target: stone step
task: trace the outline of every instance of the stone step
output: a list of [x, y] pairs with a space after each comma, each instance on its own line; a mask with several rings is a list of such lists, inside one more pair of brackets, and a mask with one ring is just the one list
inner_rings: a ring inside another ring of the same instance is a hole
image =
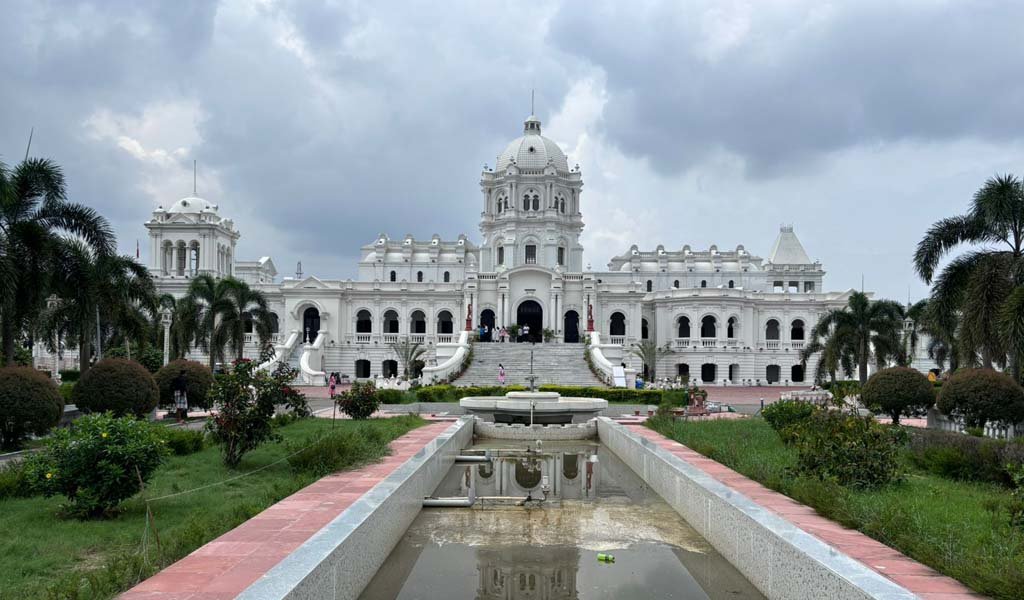
[[454, 384], [461, 386], [489, 386], [497, 384], [498, 364], [504, 365], [507, 385], [528, 385], [531, 366], [538, 385], [551, 384], [573, 386], [603, 386], [602, 382], [591, 372], [584, 357], [585, 346], [581, 344], [542, 343], [538, 344], [484, 343], [474, 344], [473, 362], [466, 371]]

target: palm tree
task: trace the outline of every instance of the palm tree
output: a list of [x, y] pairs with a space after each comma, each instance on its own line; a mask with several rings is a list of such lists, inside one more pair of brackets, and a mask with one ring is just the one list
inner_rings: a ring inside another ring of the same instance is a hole
[[656, 378], [656, 369], [657, 359], [661, 356], [670, 352], [669, 343], [662, 347], [658, 347], [654, 341], [647, 340], [633, 345], [631, 349], [631, 353], [640, 359], [643, 365], [648, 367], [649, 380], [653, 382]]
[[[1011, 175], [998, 175], [988, 180], [974, 195], [969, 211], [965, 214], [943, 219], [933, 224], [919, 244], [914, 257], [915, 269], [926, 283], [933, 283], [931, 298], [938, 321], [959, 320], [960, 349], [966, 362], [975, 363], [979, 354], [984, 367], [1005, 362], [1007, 352], [1012, 349], [1010, 360], [1015, 378], [1020, 379], [1020, 348], [1024, 342], [1010, 337], [1021, 332], [1000, 326], [1000, 315], [1014, 289], [1024, 284], [1024, 186], [1019, 178]], [[951, 260], [936, 277], [935, 272], [941, 260], [960, 244], [984, 245]]]
[[426, 351], [419, 342], [412, 342], [408, 336], [400, 341], [390, 345], [392, 349], [398, 357], [399, 361], [402, 365], [404, 378], [409, 380], [410, 374], [410, 369], [415, 363]]
[[249, 325], [259, 338], [261, 348], [271, 337], [273, 325], [273, 318], [265, 296], [261, 291], [253, 289], [245, 282], [232, 278], [226, 278], [217, 283], [226, 287], [226, 292], [221, 300], [215, 306], [218, 319], [212, 335], [212, 345], [222, 356], [224, 345], [230, 346], [234, 352], [236, 359], [241, 360], [244, 354], [245, 330]]
[[52, 275], [57, 269], [55, 262], [59, 246], [71, 236], [77, 236], [97, 254], [113, 254], [115, 245], [114, 236], [108, 222], [91, 208], [67, 201], [65, 181], [59, 166], [47, 159], [27, 158], [12, 170], [0, 162], [0, 317], [2, 321], [2, 346], [4, 361], [9, 365], [14, 363], [16, 341], [25, 331], [27, 325], [41, 312], [50, 293]]
[[826, 340], [835, 345], [835, 352], [843, 349], [852, 354], [853, 361], [857, 366], [860, 384], [866, 383], [868, 364], [874, 351], [876, 362], [881, 365], [898, 354], [900, 345], [900, 334], [904, 312], [900, 304], [887, 300], [871, 301], [863, 292], [854, 292], [850, 296], [846, 307], [827, 312], [812, 329], [810, 347], [819, 347]]
[[836, 383], [836, 374], [841, 370], [845, 377], [849, 378], [853, 375], [856, 353], [856, 348], [851, 336], [835, 335], [814, 337], [806, 344], [800, 355], [802, 365], [805, 369], [810, 357], [820, 353], [815, 375], [815, 381], [822, 382], [827, 374], [832, 383]]
[[228, 309], [231, 301], [227, 298], [234, 281], [227, 278], [218, 279], [208, 274], [200, 274], [191, 281], [186, 297], [180, 301], [181, 307], [181, 335], [189, 343], [193, 344], [208, 353], [209, 367], [213, 370], [218, 359], [223, 359], [223, 350], [226, 340], [215, 340], [216, 327], [219, 320], [220, 313]]
[[148, 319], [144, 313], [153, 310], [155, 303], [154, 286], [147, 269], [132, 257], [95, 252], [92, 247], [80, 240], [70, 240], [56, 244], [54, 265], [57, 269], [53, 276], [53, 288], [56, 293], [56, 303], [45, 312], [44, 327], [47, 339], [51, 339], [54, 332], [77, 338], [82, 372], [86, 372], [90, 365], [93, 347], [102, 341], [95, 336], [107, 333], [112, 338], [135, 341], [141, 345], [148, 337]]

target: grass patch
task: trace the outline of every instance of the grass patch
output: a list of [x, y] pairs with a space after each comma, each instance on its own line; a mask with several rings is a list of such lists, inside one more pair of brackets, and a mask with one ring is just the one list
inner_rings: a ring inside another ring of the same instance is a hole
[[761, 418], [724, 420], [699, 423], [652, 419], [647, 422], [655, 430], [771, 488], [812, 507], [824, 516], [856, 529], [961, 582], [978, 592], [999, 599], [1019, 598], [1024, 586], [1024, 531], [1010, 527], [1005, 508], [1009, 495], [1007, 488], [992, 484], [945, 479], [908, 465], [908, 475], [905, 481], [871, 490], [854, 490], [811, 479], [791, 476], [791, 471], [796, 463], [796, 452], [783, 445], [778, 436]]
[[[262, 511], [270, 505], [317, 480], [318, 476], [312, 472], [296, 470], [286, 461], [223, 485], [151, 503], [163, 552], [159, 551], [151, 532], [143, 555], [143, 535], [146, 528], [145, 503], [140, 496], [125, 502], [123, 513], [112, 519], [96, 521], [67, 520], [56, 517], [61, 498], [0, 499], [0, 557], [0, 599], [45, 598], [110, 598]], [[387, 450], [386, 442], [426, 423], [416, 416], [354, 421], [304, 419], [275, 430], [285, 439], [281, 443], [267, 444], [245, 455], [238, 470], [230, 470], [223, 466], [219, 447], [212, 445], [188, 456], [172, 456], [156, 473], [142, 496], [153, 498], [217, 482], [270, 465], [302, 447], [302, 441], [321, 439], [333, 431], [350, 441], [345, 450], [359, 454], [355, 461], [336, 459], [349, 468], [381, 457]], [[352, 439], [360, 439], [361, 433], [373, 450], [369, 451]]]

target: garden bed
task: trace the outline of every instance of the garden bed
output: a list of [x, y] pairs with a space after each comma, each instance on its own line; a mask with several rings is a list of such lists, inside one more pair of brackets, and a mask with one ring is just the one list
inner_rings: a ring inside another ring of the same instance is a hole
[[819, 514], [856, 529], [965, 584], [977, 591], [995, 598], [1019, 598], [1024, 585], [1024, 530], [1011, 528], [1002, 509], [1009, 497], [1007, 488], [994, 484], [954, 481], [910, 467], [905, 481], [870, 490], [844, 488], [789, 474], [796, 464], [796, 452], [782, 443], [777, 433], [761, 419], [750, 419], [693, 423], [654, 419], [647, 422], [651, 428], [771, 488], [814, 508]]
[[[338, 431], [373, 430], [392, 440], [425, 423], [416, 416], [361, 421], [305, 419], [277, 429], [284, 441], [263, 446], [245, 455], [238, 470], [224, 468], [219, 448], [212, 446], [188, 456], [172, 456], [156, 473], [144, 493], [126, 502], [122, 513], [111, 519], [85, 521], [57, 517], [60, 498], [34, 498], [0, 500], [0, 531], [18, 533], [0, 538], [0, 599], [31, 598], [109, 598], [233, 528], [279, 500], [312, 483], [316, 476], [296, 473], [284, 458], [314, 434]], [[155, 498], [208, 485], [212, 487], [152, 502], [155, 527], [147, 531], [146, 504], [142, 498]], [[367, 456], [366, 448], [351, 448], [352, 455]], [[247, 476], [216, 484], [249, 472]], [[379, 459], [380, 450], [370, 454]]]

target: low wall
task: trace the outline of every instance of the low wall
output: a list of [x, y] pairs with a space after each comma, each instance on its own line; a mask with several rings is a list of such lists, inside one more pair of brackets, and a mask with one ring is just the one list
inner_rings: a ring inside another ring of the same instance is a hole
[[[380, 406], [380, 411], [395, 413], [428, 414], [436, 414], [463, 415], [468, 413], [457, 403], [439, 402], [433, 403], [421, 403], [391, 404], [384, 404]], [[617, 417], [623, 415], [634, 415], [639, 410], [641, 415], [646, 415], [648, 411], [656, 411], [657, 405], [637, 404], [618, 404], [609, 403], [608, 407], [597, 413], [601, 416]]]
[[423, 499], [434, 491], [451, 467], [458, 452], [471, 444], [473, 429], [472, 419], [460, 419], [366, 493], [346, 510], [238, 596], [245, 600], [312, 599], [331, 598], [337, 600], [357, 599], [421, 510]]
[[[934, 407], [928, 409], [927, 418], [927, 428], [960, 433], [964, 433], [966, 428], [961, 421], [952, 419], [942, 414]], [[1005, 440], [1012, 440], [1024, 436], [1024, 424], [1010, 425], [1003, 425], [987, 423], [983, 429], [983, 434], [987, 437]]]
[[600, 440], [632, 469], [769, 599], [879, 599], [892, 600], [917, 598], [913, 594], [721, 483], [699, 469], [607, 418], [598, 418]]

